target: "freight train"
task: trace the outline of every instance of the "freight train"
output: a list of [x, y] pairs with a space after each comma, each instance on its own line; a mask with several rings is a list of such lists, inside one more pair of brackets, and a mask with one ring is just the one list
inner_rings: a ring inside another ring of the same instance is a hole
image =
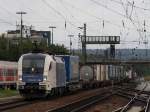
[[49, 95], [62, 94], [67, 91], [70, 91], [83, 88], [89, 88], [98, 87], [111, 84], [111, 80], [117, 80], [117, 82], [121, 80], [124, 76], [123, 72], [122, 74], [123, 68], [119, 66], [108, 66], [104, 65], [92, 66], [84, 66], [80, 67], [79, 64], [79, 56], [61, 55], [56, 56], [42, 53], [29, 53], [21, 56], [18, 62], [18, 79], [17, 86], [20, 93], [20, 94], [26, 98], [37, 97], [44, 97]]
[[4, 61], [0, 61], [0, 88], [8, 88], [12, 89], [10, 88], [15, 89], [16, 88], [17, 76], [17, 71], [18, 67], [17, 66], [17, 62]]

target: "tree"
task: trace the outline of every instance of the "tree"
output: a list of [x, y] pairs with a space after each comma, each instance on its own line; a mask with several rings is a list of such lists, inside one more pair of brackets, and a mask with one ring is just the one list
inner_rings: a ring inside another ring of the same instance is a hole
[[[56, 44], [57, 45], [50, 45], [48, 48], [47, 43], [44, 42], [46, 41], [42, 41], [39, 43], [35, 42], [33, 43], [30, 39], [30, 38], [25, 39], [21, 42], [20, 43], [20, 39], [14, 40], [12, 39], [0, 38], [0, 60], [14, 61], [18, 61], [19, 57], [23, 54], [31, 52], [35, 50], [42, 52], [47, 52], [47, 53], [59, 55], [59, 54], [63, 55], [64, 54], [69, 54], [69, 50], [65, 48], [65, 46], [64, 45], [60, 45]], [[21, 44], [22, 42], [22, 46]]]

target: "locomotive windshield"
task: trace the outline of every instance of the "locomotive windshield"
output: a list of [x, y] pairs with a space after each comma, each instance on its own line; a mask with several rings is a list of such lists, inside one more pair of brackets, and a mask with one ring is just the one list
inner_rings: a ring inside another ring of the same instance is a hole
[[24, 56], [23, 59], [22, 65], [23, 73], [26, 74], [43, 74], [44, 69], [45, 57], [46, 56], [43, 56], [39, 55], [41, 56], [35, 55], [37, 56], [33, 55], [29, 55], [31, 56]]

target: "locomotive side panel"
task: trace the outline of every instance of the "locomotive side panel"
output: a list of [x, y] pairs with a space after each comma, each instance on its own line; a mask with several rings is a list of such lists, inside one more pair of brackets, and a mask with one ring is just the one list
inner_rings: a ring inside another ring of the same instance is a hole
[[57, 59], [56, 68], [56, 86], [59, 87], [65, 87], [66, 83], [66, 73], [64, 67], [65, 69], [65, 64], [63, 63], [61, 59]]
[[71, 75], [70, 73], [71, 81], [72, 82], [78, 82], [80, 78], [79, 73], [79, 57], [77, 56], [70, 56], [70, 69], [71, 73], [70, 71]]
[[60, 57], [62, 57], [64, 59], [66, 71], [66, 81], [69, 83], [78, 82], [80, 78], [79, 73], [79, 57], [77, 56], [61, 55], [57, 56]]

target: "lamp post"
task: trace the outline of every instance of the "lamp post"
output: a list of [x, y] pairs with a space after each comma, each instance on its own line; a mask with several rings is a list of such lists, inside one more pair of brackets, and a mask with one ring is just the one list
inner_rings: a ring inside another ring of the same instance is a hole
[[53, 43], [53, 29], [57, 27], [54, 26], [50, 26], [48, 27], [52, 29], [51, 37], [52, 45]]
[[20, 27], [20, 34], [21, 38], [20, 41], [21, 39], [20, 43], [21, 55], [23, 51], [22, 50], [22, 44], [23, 32], [22, 34], [23, 22], [22, 15], [24, 14], [28, 14], [26, 12], [20, 11], [21, 12], [17, 12], [15, 13], [21, 15], [21, 27], [20, 25], [21, 29]]
[[23, 22], [22, 15], [24, 14], [28, 14], [26, 12], [20, 11], [21, 12], [16, 12], [16, 14], [20, 14], [21, 16], [21, 27], [20, 31], [21, 37], [22, 39], [22, 30]]
[[[52, 33], [51, 30], [49, 30], [49, 34], [48, 41], [48, 46], [52, 45], [51, 44], [51, 37], [52, 39], [51, 34]], [[49, 27], [48, 26], [48, 28], [49, 28]]]

